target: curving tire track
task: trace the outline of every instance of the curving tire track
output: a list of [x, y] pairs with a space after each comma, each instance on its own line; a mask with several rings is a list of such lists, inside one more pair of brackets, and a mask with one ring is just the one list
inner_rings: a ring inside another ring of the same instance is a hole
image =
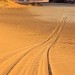
[[9, 52], [3, 55], [0, 55], [0, 64], [1, 62], [0, 67], [0, 75], [52, 75], [50, 66], [49, 57], [49, 51], [53, 44], [56, 43], [57, 40], [64, 26], [66, 18], [61, 22], [59, 24], [55, 29], [47, 40], [35, 46], [30, 49], [25, 50], [25, 49], [16, 50], [16, 51]]

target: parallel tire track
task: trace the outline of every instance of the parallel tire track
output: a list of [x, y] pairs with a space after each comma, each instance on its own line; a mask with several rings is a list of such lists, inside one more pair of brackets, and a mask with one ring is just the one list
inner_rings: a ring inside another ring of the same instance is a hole
[[[49, 57], [49, 51], [53, 44], [56, 43], [57, 40], [62, 30], [65, 23], [65, 21], [66, 17], [55, 29], [47, 40], [35, 46], [30, 49], [26, 50], [23, 49], [23, 52], [22, 50], [11, 52], [11, 56], [9, 52], [9, 55], [11, 57], [1, 63], [0, 65], [1, 71], [0, 70], [0, 75], [13, 75], [11, 74], [16, 66], [22, 62], [22, 60], [23, 60], [28, 63], [31, 63], [32, 60], [32, 64], [36, 62], [38, 58], [37, 74], [35, 75], [52, 75], [50, 66]], [[34, 69], [35, 65], [33, 66], [34, 65], [26, 66], [28, 65], [24, 66], [26, 65], [23, 66], [26, 68], [20, 67], [23, 68], [24, 71], [20, 73], [22, 73], [24, 75], [29, 75], [29, 72], [31, 72], [31, 74], [32, 75], [34, 74], [32, 74], [34, 70], [35, 68]], [[30, 71], [32, 67], [33, 67], [33, 70], [32, 71]], [[28, 59], [27, 59], [30, 55], [31, 57]], [[4, 65], [5, 67], [2, 69], [2, 68]], [[19, 73], [16, 75], [21, 75]], [[33, 54], [36, 53], [36, 55]], [[3, 58], [0, 59], [1, 61], [2, 59]], [[10, 65], [9, 63], [10, 61]], [[34, 55], [31, 55], [32, 54]], [[3, 56], [4, 58], [4, 55]], [[26, 60], [28, 61], [25, 61]]]

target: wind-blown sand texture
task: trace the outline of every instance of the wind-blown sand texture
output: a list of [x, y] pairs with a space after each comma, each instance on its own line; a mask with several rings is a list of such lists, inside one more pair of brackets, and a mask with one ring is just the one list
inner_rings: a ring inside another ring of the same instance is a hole
[[1, 7], [0, 10], [0, 75], [75, 75], [75, 37], [75, 15], [74, 17], [75, 11], [75, 7], [69, 7], [71, 6], [65, 7], [63, 5], [60, 7], [56, 5], [56, 6], [51, 5], [41, 6], [22, 6], [24, 7], [19, 6], [19, 7], [16, 5], [17, 8], [12, 8], [11, 6], [4, 8], [6, 7]]

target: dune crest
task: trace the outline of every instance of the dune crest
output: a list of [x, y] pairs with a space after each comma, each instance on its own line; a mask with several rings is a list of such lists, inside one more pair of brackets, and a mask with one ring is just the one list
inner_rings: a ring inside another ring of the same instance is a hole
[[10, 0], [1, 0], [0, 3], [0, 7], [14, 7], [12, 8], [20, 7], [24, 7], [24, 5], [21, 5], [19, 4], [14, 1]]

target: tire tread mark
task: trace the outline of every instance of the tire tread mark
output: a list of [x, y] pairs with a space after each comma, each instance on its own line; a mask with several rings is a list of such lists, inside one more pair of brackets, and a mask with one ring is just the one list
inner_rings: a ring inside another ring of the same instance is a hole
[[[17, 63], [16, 61], [14, 65], [13, 66], [12, 68], [11, 66], [11, 68], [7, 73], [6, 75], [8, 75], [18, 62], [26, 55], [35, 48], [39, 46], [44, 44], [45, 43], [50, 40], [50, 39], [60, 27], [59, 25], [57, 28], [56, 26], [56, 28], [53, 32], [51, 36], [45, 41], [33, 47], [26, 53], [18, 60], [17, 59]], [[54, 44], [57, 40], [59, 36], [58, 34], [58, 36], [54, 42], [53, 42]]]

